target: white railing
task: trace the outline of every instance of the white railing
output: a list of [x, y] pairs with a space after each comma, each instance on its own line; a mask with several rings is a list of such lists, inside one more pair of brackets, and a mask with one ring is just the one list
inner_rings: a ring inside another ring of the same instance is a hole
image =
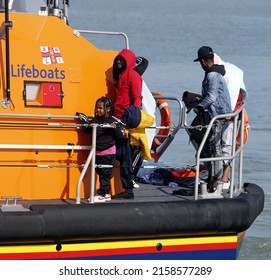
[[[230, 195], [230, 198], [233, 198], [235, 162], [237, 157], [239, 156], [238, 176], [238, 183], [237, 187], [239, 191], [242, 191], [243, 150], [244, 146], [244, 131], [245, 119], [244, 112], [245, 104], [243, 104], [236, 112], [217, 116], [211, 119], [211, 121], [207, 128], [206, 132], [198, 148], [196, 156], [195, 194], [194, 195], [194, 200], [198, 199], [200, 164], [203, 162], [225, 160], [230, 160], [231, 162]], [[91, 163], [90, 203], [94, 203], [95, 181], [95, 172], [96, 138], [97, 126], [110, 127], [112, 126], [108, 125], [91, 124], [92, 130], [92, 145], [87, 146], [75, 145], [48, 145], [26, 144], [0, 144], [0, 150], [69, 150], [73, 151], [78, 150], [88, 150], [90, 151], [81, 173], [77, 183], [76, 196], [76, 203], [80, 205], [80, 192], [83, 179]], [[241, 134], [241, 140], [238, 149], [233, 148], [231, 156], [226, 156], [214, 158], [199, 158], [209, 133], [214, 122], [218, 119], [233, 118], [234, 120], [232, 147], [236, 147], [236, 139], [238, 132], [238, 126], [240, 126]], [[184, 104], [179, 100], [175, 98], [165, 97], [163, 96], [162, 98], [175, 101], [178, 100], [179, 118], [176, 125], [171, 128], [171, 132], [165, 141], [161, 154], [169, 147], [176, 133], [181, 129], [188, 129], [187, 123], [186, 108]], [[0, 117], [16, 118], [21, 117], [25, 118], [46, 119], [51, 120], [56, 119], [79, 118], [76, 116], [67, 116], [45, 115], [19, 114], [0, 114]], [[66, 125], [78, 128], [86, 125], [74, 124], [49, 123], [47, 124], [49, 128], [53, 126], [60, 128], [66, 127]], [[36, 166], [41, 168], [50, 167], [50, 165], [45, 164]], [[168, 128], [168, 127], [157, 126], [151, 128], [155, 129]], [[240, 123], [237, 121], [241, 113], [241, 119]], [[25, 124], [30, 124], [27, 120]]]
[[88, 34], [105, 35], [116, 36], [120, 36], [124, 37], [125, 42], [125, 46], [128, 50], [129, 48], [129, 42], [128, 37], [125, 33], [121, 32], [117, 32], [103, 31], [86, 30], [74, 30], [73, 34], [78, 37], [80, 36], [80, 33]]
[[[195, 190], [194, 197], [196, 201], [198, 199], [199, 181], [200, 163], [210, 161], [214, 161], [231, 160], [231, 168], [230, 189], [230, 198], [233, 197], [235, 169], [235, 161], [239, 155], [238, 179], [238, 185], [237, 187], [240, 192], [242, 189], [242, 182], [243, 160], [244, 138], [244, 127], [245, 123], [244, 116], [244, 112], [245, 104], [243, 104], [236, 112], [227, 114], [219, 115], [211, 119], [203, 138], [198, 148], [196, 156], [196, 169], [195, 186]], [[226, 119], [234, 117], [233, 125], [234, 124], [233, 130], [232, 147], [232, 151], [231, 156], [227, 156], [211, 158], [201, 158], [200, 155], [206, 142], [208, 136], [215, 121], [219, 119]], [[241, 135], [241, 140], [237, 150], [235, 149], [236, 145], [236, 140], [238, 132], [238, 119], [241, 112], [241, 121], [240, 125]]]
[[94, 203], [95, 180], [95, 166], [96, 146], [96, 140], [97, 128], [98, 124], [93, 124], [92, 127], [92, 148], [89, 154], [85, 164], [81, 173], [77, 184], [76, 197], [76, 204], [80, 204], [80, 199], [81, 187], [82, 181], [88, 168], [89, 168], [90, 163], [92, 162], [91, 169], [91, 177], [90, 196], [90, 202], [93, 203]]
[[[92, 148], [85, 163], [82, 171], [78, 180], [76, 192], [76, 204], [80, 204], [80, 200], [81, 200], [80, 196], [81, 190], [81, 185], [84, 177], [91, 163], [91, 175], [90, 196], [90, 203], [94, 203], [95, 183], [95, 170], [96, 164], [95, 160], [96, 156], [96, 145], [97, 127], [110, 128], [115, 129], [109, 124], [97, 124], [95, 123], [90, 125], [92, 128]], [[105, 167], [109, 167], [108, 165], [104, 166], [105, 165], [98, 166], [102, 168]], [[109, 166], [112, 167], [114, 166]]]

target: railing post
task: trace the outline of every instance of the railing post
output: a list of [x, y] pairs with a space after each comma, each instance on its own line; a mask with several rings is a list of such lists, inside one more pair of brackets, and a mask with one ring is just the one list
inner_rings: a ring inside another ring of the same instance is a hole
[[91, 149], [85, 164], [78, 180], [77, 186], [76, 197], [76, 204], [80, 204], [80, 196], [81, 184], [87, 170], [89, 166], [90, 162], [92, 159], [94, 152], [93, 153], [93, 148]]
[[[231, 168], [230, 185], [229, 189], [230, 193], [230, 198], [234, 197], [233, 196], [234, 180], [234, 175], [236, 155], [236, 138], [237, 136], [238, 116], [237, 114], [234, 118], [233, 128], [232, 145], [232, 149], [231, 154], [232, 158], [231, 163]], [[238, 171], [238, 177], [239, 175], [240, 171], [239, 173]]]
[[94, 203], [94, 199], [95, 183], [95, 167], [96, 159], [95, 161], [96, 153], [96, 140], [97, 128], [98, 124], [93, 124], [92, 131], [92, 147], [93, 155], [91, 167], [91, 181], [90, 198], [90, 203]]
[[[241, 114], [241, 122], [240, 127], [241, 131], [240, 144], [239, 150], [240, 148], [239, 163], [239, 170], [243, 170], [243, 154], [244, 138], [244, 127], [245, 123], [244, 119], [245, 119], [244, 109], [242, 109]], [[242, 186], [242, 180], [243, 180], [242, 176], [242, 172], [240, 172], [239, 175], [239, 190], [241, 190]]]
[[[94, 203], [94, 198], [95, 178], [95, 165], [96, 145], [96, 133], [98, 124], [93, 124], [92, 127], [92, 148], [87, 159], [83, 169], [80, 175], [77, 185], [76, 200], [76, 204], [80, 204], [80, 196], [81, 184], [87, 170], [92, 159], [91, 172], [91, 181], [90, 198], [90, 202], [93, 203]], [[94, 157], [94, 161], [93, 159]]]

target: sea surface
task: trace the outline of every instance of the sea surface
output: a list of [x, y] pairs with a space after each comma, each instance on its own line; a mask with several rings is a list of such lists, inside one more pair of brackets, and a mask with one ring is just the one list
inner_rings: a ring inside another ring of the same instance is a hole
[[[240, 252], [239, 259], [250, 260], [258, 260], [271, 259], [271, 157], [270, 141], [271, 137], [271, 37], [270, 31], [271, 21], [271, 0], [229, 0], [225, 1], [209, 0], [166, 0], [79, 0], [70, 2], [69, 17], [69, 24], [76, 29], [123, 32], [128, 35], [130, 48], [138, 55], [146, 57], [149, 61], [149, 66], [143, 76], [145, 81], [151, 90], [159, 92], [166, 96], [180, 97], [185, 90], [193, 92], [200, 92], [203, 71], [198, 63], [192, 62], [197, 55], [197, 49], [203, 45], [209, 45], [220, 55], [223, 60], [236, 64], [244, 71], [244, 78], [248, 94], [247, 108], [249, 116], [251, 129], [244, 155], [244, 182], [249, 182], [257, 184], [262, 187], [265, 193], [265, 208], [261, 215], [256, 219], [246, 235]], [[182, 131], [177, 135], [172, 144], [173, 148], [168, 151], [163, 155], [161, 160], [173, 165], [195, 164], [195, 151], [189, 143], [187, 134]], [[124, 40], [120, 37], [112, 37], [91, 35], [91, 39], [97, 46], [102, 48], [107, 44], [106, 48], [120, 50], [124, 47]]]

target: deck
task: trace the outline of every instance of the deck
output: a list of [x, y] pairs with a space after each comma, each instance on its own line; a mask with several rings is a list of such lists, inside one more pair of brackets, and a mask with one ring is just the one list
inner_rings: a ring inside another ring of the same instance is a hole
[[[194, 198], [194, 196], [183, 195], [177, 195], [173, 194], [174, 189], [166, 185], [161, 186], [159, 185], [146, 184], [138, 183], [140, 187], [138, 188], [134, 188], [134, 199], [113, 199], [109, 201], [102, 203], [94, 203], [97, 204], [101, 204], [132, 203], [155, 202], [170, 202], [176, 201], [174, 202], [181, 201], [190, 200]], [[8, 203], [10, 206], [10, 211], [20, 211], [19, 207], [23, 206], [25, 209], [29, 209], [31, 205], [66, 205], [64, 204], [71, 205], [76, 204], [76, 198], [63, 199], [29, 200], [20, 199], [20, 198], [16, 200], [16, 205], [19, 206], [18, 208], [14, 207], [14, 199], [10, 198]], [[1, 198], [0, 202], [0, 206], [4, 206], [2, 211], [9, 210], [6, 206], [6, 200]], [[86, 198], [82, 198], [79, 204], [91, 204]], [[191, 188], [180, 188], [186, 191], [190, 191], [191, 194]]]

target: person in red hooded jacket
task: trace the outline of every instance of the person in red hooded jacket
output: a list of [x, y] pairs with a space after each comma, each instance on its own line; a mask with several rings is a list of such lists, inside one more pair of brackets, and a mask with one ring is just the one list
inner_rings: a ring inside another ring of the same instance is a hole
[[131, 50], [127, 49], [123, 49], [116, 57], [114, 60], [113, 68], [114, 78], [114, 82], [117, 92], [117, 97], [114, 104], [115, 109], [115, 113], [118, 118], [121, 119], [125, 109], [131, 105], [137, 106], [137, 107], [141, 108], [142, 102], [142, 77], [134, 70], [136, 63], [136, 59], [135, 55]]
[[[125, 122], [123, 119], [123, 116], [125, 109], [132, 105], [138, 107], [140, 110], [142, 103], [142, 77], [134, 69], [136, 65], [136, 56], [131, 50], [127, 49], [123, 49], [115, 58], [113, 64], [113, 74], [114, 84], [117, 92], [117, 96], [114, 104], [116, 117], [120, 119]], [[116, 158], [120, 163], [120, 175], [124, 191], [111, 197], [114, 199], [134, 199], [133, 186], [134, 188], [134, 171], [132, 166], [133, 162], [132, 161], [133, 147], [131, 147], [129, 138], [123, 138], [125, 139], [116, 142], [117, 151]]]

